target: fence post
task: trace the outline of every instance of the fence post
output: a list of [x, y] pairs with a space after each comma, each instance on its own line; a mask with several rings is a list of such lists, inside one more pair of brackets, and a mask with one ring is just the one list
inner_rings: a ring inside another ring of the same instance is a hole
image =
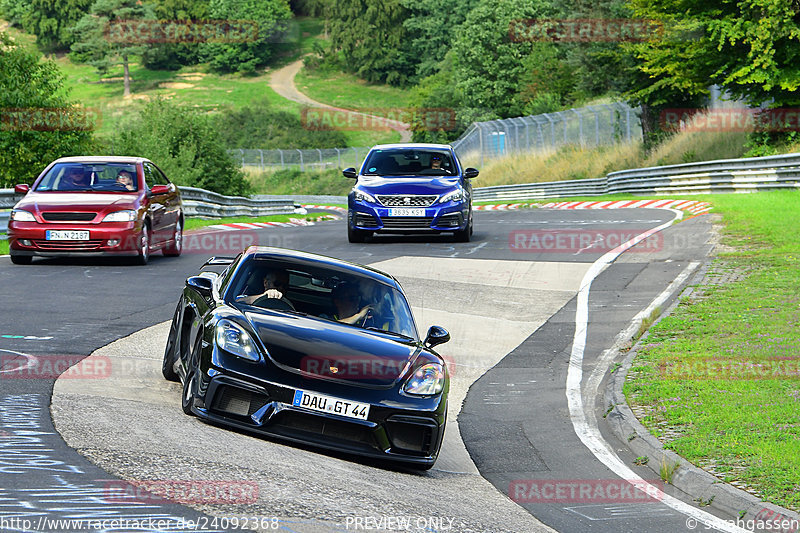
[[264, 159], [263, 150], [259, 149], [261, 165], [260, 167], [263, 172], [264, 169]]
[[479, 122], [475, 124], [478, 126], [479, 135], [480, 157], [480, 166], [483, 167], [484, 163], [484, 142], [483, 129]]
[[239, 149], [240, 153], [241, 161], [241, 166], [243, 167], [245, 166], [244, 151], [243, 149]]
[[589, 108], [592, 112], [594, 114], [595, 122], [595, 146], [599, 146], [599, 115], [597, 111], [593, 108]]
[[583, 146], [584, 146], [583, 133], [583, 125], [582, 116], [579, 111], [573, 108], [572, 111], [578, 116], [579, 124], [579, 143]]
[[357, 168], [358, 166], [358, 153], [355, 147], [352, 147], [353, 150], [355, 155], [354, 163], [354, 167]]
[[295, 149], [299, 152], [300, 156], [300, 167], [301, 171], [304, 171], [303, 156], [302, 151], [299, 149]]
[[629, 106], [625, 106], [626, 108], [626, 117], [627, 137], [627, 141], [630, 142], [631, 138], [631, 120], [630, 116], [631, 114], [631, 110]]
[[323, 170], [324, 167], [323, 162], [323, 158], [322, 153], [320, 149], [315, 149], [317, 150], [319, 154], [320, 166], [320, 170]]
[[280, 154], [281, 164], [281, 168], [284, 169], [285, 167], [283, 150], [279, 149], [278, 150]]
[[339, 169], [342, 169], [340, 149], [336, 148], [335, 149], [337, 153], [337, 164]]

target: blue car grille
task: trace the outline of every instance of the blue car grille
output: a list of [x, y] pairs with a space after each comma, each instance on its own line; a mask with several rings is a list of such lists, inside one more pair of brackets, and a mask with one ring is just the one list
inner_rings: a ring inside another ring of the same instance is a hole
[[429, 229], [433, 220], [433, 217], [383, 217], [382, 219], [383, 225], [385, 229]]
[[377, 195], [378, 201], [383, 205], [389, 207], [429, 207], [437, 200], [438, 196], [436, 195]]

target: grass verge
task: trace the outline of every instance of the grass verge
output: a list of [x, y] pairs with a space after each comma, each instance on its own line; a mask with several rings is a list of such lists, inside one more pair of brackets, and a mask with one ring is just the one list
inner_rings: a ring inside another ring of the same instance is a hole
[[722, 216], [725, 251], [712, 263], [710, 274], [691, 296], [682, 300], [674, 311], [651, 329], [632, 366], [624, 390], [630, 404], [640, 415], [641, 422], [671, 450], [728, 482], [744, 488], [769, 502], [800, 511], [800, 328], [800, 236], [795, 229], [800, 191], [705, 197]]

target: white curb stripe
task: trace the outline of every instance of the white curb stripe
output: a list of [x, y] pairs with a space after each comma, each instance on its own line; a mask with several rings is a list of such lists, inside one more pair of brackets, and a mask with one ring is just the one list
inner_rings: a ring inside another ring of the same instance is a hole
[[[669, 226], [682, 217], [681, 211], [675, 211], [676, 215], [672, 220], [642, 233], [599, 258], [592, 265], [583, 278], [577, 299], [577, 306], [575, 318], [575, 331], [566, 382], [566, 392], [571, 420], [576, 434], [593, 455], [622, 479], [628, 481], [637, 480], [634, 489], [642, 491], [646, 487], [646, 493], [652, 494], [660, 492], [623, 463], [604, 440], [598, 428], [589, 424], [583, 404], [581, 389], [583, 356], [585, 351], [588, 322], [588, 298], [592, 282], [601, 272], [623, 252], [655, 233]], [[745, 530], [711, 514], [693, 507], [667, 494], [663, 494], [662, 502], [680, 513], [688, 516], [703, 524], [723, 531], [735, 533], [744, 533]]]

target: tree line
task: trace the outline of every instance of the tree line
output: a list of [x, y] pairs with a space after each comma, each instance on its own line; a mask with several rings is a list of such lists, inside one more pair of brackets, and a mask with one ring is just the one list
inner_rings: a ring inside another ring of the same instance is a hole
[[[449, 131], [429, 132], [417, 127], [416, 140], [447, 141], [456, 138], [471, 121], [512, 117], [558, 110], [601, 97], [620, 98], [642, 108], [642, 123], [646, 146], [652, 147], [667, 135], [658, 120], [665, 109], [701, 108], [708, 102], [710, 85], [719, 85], [733, 97], [754, 106], [791, 107], [799, 104], [800, 4], [797, 0], [719, 0], [712, 2], [681, 2], [658, 0], [304, 0], [303, 9], [326, 18], [330, 34], [330, 47], [318, 51], [317, 63], [335, 65], [371, 81], [407, 87], [412, 91], [414, 106], [430, 108], [447, 107], [456, 109], [461, 128]], [[515, 24], [529, 30], [548, 21], [572, 20], [603, 26], [628, 21], [641, 23], [644, 32], [614, 39], [606, 35], [580, 35], [574, 40], [554, 32], [514, 33]], [[773, 140], [781, 134], [760, 132]]]

